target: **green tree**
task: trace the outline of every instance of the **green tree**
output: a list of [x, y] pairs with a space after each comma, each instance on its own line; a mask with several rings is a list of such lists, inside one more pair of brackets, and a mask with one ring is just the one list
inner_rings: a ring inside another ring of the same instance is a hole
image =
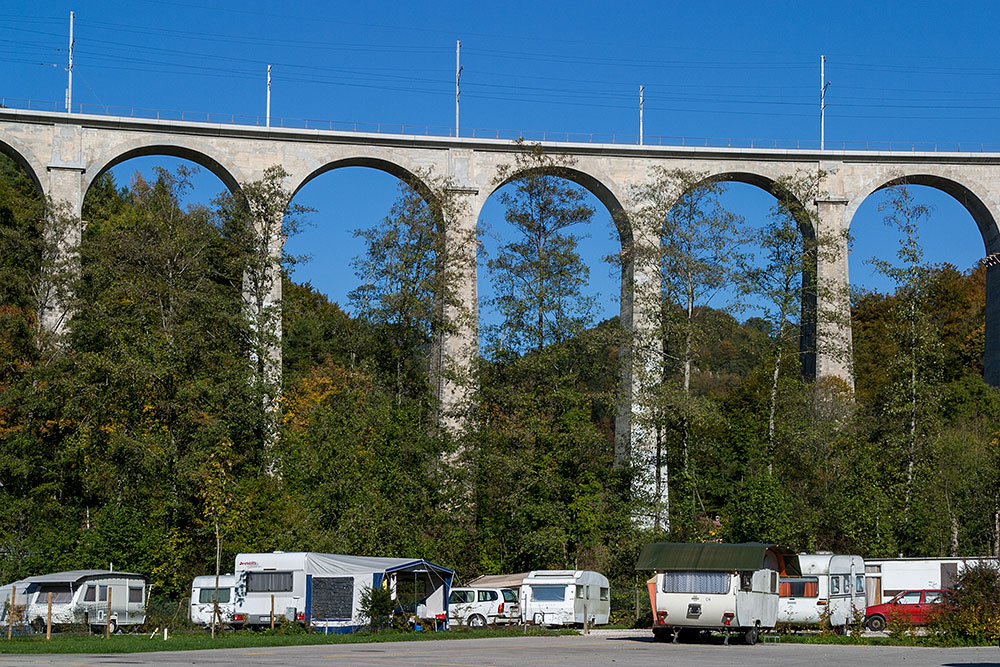
[[467, 306], [460, 302], [458, 266], [469, 254], [475, 239], [464, 237], [457, 227], [458, 203], [449, 195], [447, 182], [437, 182], [428, 174], [422, 174], [422, 182], [430, 184], [430, 191], [421, 193], [411, 185], [401, 182], [398, 196], [388, 216], [376, 227], [354, 231], [365, 243], [365, 254], [355, 259], [353, 265], [361, 284], [349, 294], [358, 318], [365, 322], [377, 336], [377, 346], [387, 352], [389, 369], [394, 378], [396, 399], [400, 404], [406, 398], [426, 403], [429, 396], [428, 375], [432, 365], [432, 343], [459, 326]]
[[896, 309], [888, 331], [897, 343], [898, 355], [893, 361], [893, 389], [885, 406], [886, 414], [895, 424], [900, 417], [906, 424], [894, 439], [902, 443], [902, 459], [905, 463], [903, 511], [904, 518], [908, 515], [913, 494], [920, 443], [929, 426], [927, 417], [934, 409], [939, 350], [936, 333], [927, 318], [926, 309], [929, 269], [924, 262], [919, 227], [929, 218], [931, 208], [917, 202], [910, 188], [904, 183], [887, 189], [885, 198], [879, 205], [879, 210], [885, 213], [884, 222], [900, 234], [895, 262], [877, 257], [868, 261], [896, 285]]
[[497, 296], [492, 301], [502, 319], [493, 332], [493, 346], [497, 353], [518, 352], [528, 349], [541, 350], [549, 343], [564, 341], [581, 331], [591, 320], [594, 300], [582, 294], [590, 271], [577, 253], [578, 238], [569, 228], [589, 223], [594, 212], [586, 203], [583, 191], [566, 180], [571, 161], [546, 154], [539, 145], [516, 155], [514, 163], [498, 169], [498, 185], [511, 181], [511, 191], [501, 192], [500, 200], [506, 209], [505, 219], [513, 228], [517, 238], [502, 245], [496, 256], [487, 262]]

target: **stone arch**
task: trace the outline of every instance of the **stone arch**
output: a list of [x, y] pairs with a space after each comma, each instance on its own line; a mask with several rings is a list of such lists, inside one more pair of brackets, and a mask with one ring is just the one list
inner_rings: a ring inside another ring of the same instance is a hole
[[985, 187], [965, 177], [961, 182], [953, 178], [949, 174], [935, 173], [925, 168], [892, 174], [888, 174], [869, 180], [849, 203], [845, 215], [846, 224], [850, 226], [857, 211], [866, 199], [876, 192], [893, 186], [905, 184], [931, 187], [951, 196], [969, 212], [979, 228], [987, 255], [1000, 251], [1000, 210], [988, 203], [992, 200]]
[[482, 198], [483, 203], [506, 185], [523, 177], [535, 174], [549, 175], [564, 178], [582, 187], [595, 197], [603, 204], [610, 214], [618, 232], [623, 249], [633, 242], [633, 234], [626, 211], [622, 203], [625, 200], [620, 190], [611, 179], [592, 170], [556, 165], [550, 168], [524, 169], [511, 173], [504, 179], [496, 183]]
[[[791, 198], [799, 208], [805, 210], [805, 204], [797, 199], [792, 193], [782, 191], [778, 184], [777, 178], [759, 173], [747, 171], [722, 171], [715, 173], [711, 173], [706, 177], [706, 181], [718, 183], [727, 182], [735, 182], [747, 184], [758, 188], [779, 199], [783, 196]], [[806, 219], [796, 218], [804, 234], [814, 235], [812, 221]]]
[[421, 177], [417, 175], [417, 170], [392, 161], [381, 158], [369, 156], [357, 156], [336, 159], [325, 163], [313, 169], [306, 176], [301, 178], [291, 191], [293, 200], [298, 192], [307, 184], [322, 174], [341, 168], [350, 167], [364, 167], [378, 170], [393, 176], [413, 187], [429, 205], [436, 206], [438, 202], [431, 186]]
[[46, 173], [46, 169], [29, 148], [16, 138], [3, 133], [0, 137], [0, 153], [8, 156], [25, 171], [34, 184], [39, 196], [44, 196], [46, 191], [41, 182], [41, 175]]
[[113, 167], [125, 161], [136, 157], [157, 156], [167, 156], [189, 160], [208, 170], [219, 178], [231, 193], [239, 193], [240, 183], [244, 180], [239, 169], [234, 164], [224, 164], [222, 159], [213, 157], [211, 147], [185, 139], [173, 138], [169, 140], [147, 139], [143, 138], [134, 140], [118, 145], [90, 163], [84, 175], [82, 191], [84, 198], [92, 183]]
[[[986, 256], [1000, 251], [1000, 214], [988, 190], [973, 180], [964, 177], [960, 182], [948, 170], [938, 170], [922, 167], [888, 173], [869, 180], [849, 203], [846, 212], [845, 222], [849, 227], [862, 203], [874, 193], [893, 186], [905, 184], [931, 187], [951, 196], [966, 209], [973, 218], [982, 236]], [[983, 370], [984, 380], [992, 386], [1000, 386], [1000, 267], [991, 262], [987, 264]]]

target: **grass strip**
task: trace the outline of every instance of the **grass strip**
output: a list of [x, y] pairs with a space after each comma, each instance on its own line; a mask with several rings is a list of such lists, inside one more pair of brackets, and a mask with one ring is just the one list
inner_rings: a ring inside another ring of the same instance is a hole
[[[272, 634], [268, 632], [234, 632], [217, 635], [214, 640], [208, 633], [181, 633], [170, 635], [165, 642], [161, 633], [155, 633], [151, 639], [148, 635], [114, 635], [106, 640], [103, 636], [56, 634], [48, 642], [44, 636], [16, 636], [9, 640], [0, 638], [0, 654], [93, 654], [252, 648], [310, 645], [368, 643], [410, 641], [428, 641], [519, 636], [526, 635], [522, 629], [462, 629], [441, 632], [413, 632], [385, 631], [380, 633], [360, 632], [352, 634]], [[553, 636], [579, 633], [575, 630], [548, 630], [532, 628], [527, 631], [527, 636]]]

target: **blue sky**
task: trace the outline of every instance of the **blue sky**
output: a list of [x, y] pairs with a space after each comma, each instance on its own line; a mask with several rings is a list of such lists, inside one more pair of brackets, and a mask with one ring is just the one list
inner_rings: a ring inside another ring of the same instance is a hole
[[[386, 3], [148, 1], [108, 2], [0, 2], [0, 97], [63, 102], [69, 11], [75, 10], [74, 104], [93, 105], [264, 116], [266, 64], [273, 64], [271, 118], [393, 123], [448, 128], [454, 124], [455, 41], [462, 40], [462, 128], [634, 135], [638, 132], [637, 91], [645, 85], [645, 137], [702, 137], [818, 142], [819, 56], [827, 55], [827, 146], [845, 142], [912, 142], [1000, 150], [1000, 69], [994, 54], [1000, 6], [990, 3], [783, 2], [485, 3], [454, 2]], [[360, 249], [349, 233], [383, 218], [396, 192], [394, 178], [354, 167], [325, 174], [302, 190], [295, 201], [318, 209], [304, 235], [291, 241], [291, 250], [314, 255], [296, 274], [341, 303], [354, 284], [349, 259]], [[983, 244], [969, 214], [946, 195], [920, 188], [921, 201], [936, 209], [924, 233], [928, 260], [970, 267], [983, 253]], [[894, 253], [893, 235], [883, 224], [874, 198], [866, 202], [853, 221], [852, 282], [865, 288], [886, 289], [863, 260]], [[606, 212], [599, 209], [582, 245], [603, 315], [616, 314], [618, 286], [600, 257], [615, 252]], [[771, 203], [767, 194], [734, 184], [726, 201], [752, 225], [759, 224]], [[197, 179], [193, 200], [207, 201], [223, 186], [205, 171]], [[135, 171], [174, 161], [146, 158], [121, 164], [114, 173], [123, 182]], [[506, 233], [500, 208], [491, 200], [482, 220], [497, 236]], [[486, 276], [481, 273], [481, 294], [488, 295]]]

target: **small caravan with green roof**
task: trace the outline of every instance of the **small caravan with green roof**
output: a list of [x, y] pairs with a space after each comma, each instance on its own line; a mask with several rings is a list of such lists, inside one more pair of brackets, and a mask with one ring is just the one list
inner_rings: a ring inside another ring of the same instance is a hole
[[676, 638], [681, 631], [726, 631], [740, 633], [748, 644], [755, 644], [761, 630], [773, 628], [777, 621], [779, 602], [779, 577], [799, 575], [798, 559], [794, 552], [779, 546], [756, 543], [732, 544], [711, 543], [701, 544], [673, 543], [655, 543], [644, 546], [637, 563], [636, 570], [653, 570], [657, 574], [647, 582], [653, 616], [653, 634], [658, 639]]

